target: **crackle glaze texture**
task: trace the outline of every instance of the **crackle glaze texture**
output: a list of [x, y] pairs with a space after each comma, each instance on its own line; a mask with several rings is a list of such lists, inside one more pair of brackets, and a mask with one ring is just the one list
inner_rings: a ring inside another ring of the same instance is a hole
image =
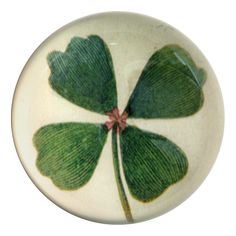
[[12, 116], [13, 135], [17, 151], [24, 167], [36, 186], [51, 200], [66, 210], [83, 218], [105, 223], [130, 223], [145, 220], [163, 214], [181, 203], [199, 186], [209, 172], [217, 156], [223, 132], [223, 105], [220, 90], [214, 74], [205, 58], [192, 42], [172, 27], [160, 21], [145, 16], [128, 13], [105, 13], [87, 17], [67, 25], [50, 36], [34, 53], [24, 68], [17, 85], [13, 103]]

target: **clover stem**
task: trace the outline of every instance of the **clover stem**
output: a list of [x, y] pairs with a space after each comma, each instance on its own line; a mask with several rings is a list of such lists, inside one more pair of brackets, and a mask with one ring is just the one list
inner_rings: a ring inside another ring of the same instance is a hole
[[113, 161], [115, 176], [118, 190], [121, 203], [122, 206], [127, 220], [129, 222], [133, 222], [133, 218], [131, 212], [131, 211], [127, 197], [125, 191], [122, 181], [120, 173], [120, 167], [118, 155], [118, 148], [117, 141], [119, 134], [117, 133], [117, 129], [114, 125], [112, 131], [112, 143], [113, 157]]

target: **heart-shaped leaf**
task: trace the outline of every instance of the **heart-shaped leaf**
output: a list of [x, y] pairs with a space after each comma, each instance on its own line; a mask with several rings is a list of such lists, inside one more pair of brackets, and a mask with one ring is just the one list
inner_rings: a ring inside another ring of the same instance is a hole
[[121, 134], [120, 139], [122, 160], [125, 177], [131, 194], [137, 199], [144, 202], [150, 201], [156, 198], [160, 195], [171, 185], [177, 182], [185, 176], [188, 168], [188, 161], [183, 151], [176, 145], [166, 138], [157, 134], [147, 132], [131, 126], [128, 126]]
[[183, 49], [178, 46], [172, 45], [168, 45], [153, 54], [147, 63], [129, 100], [128, 104], [125, 110], [131, 118], [170, 118], [185, 117], [193, 114], [199, 110], [202, 106], [204, 99], [202, 88], [206, 78], [205, 72], [197, 67], [189, 54]]
[[38, 152], [38, 156], [36, 164], [41, 174], [50, 177], [56, 186], [57, 186], [61, 189], [70, 190], [74, 190], [81, 187], [89, 181], [96, 167], [107, 136], [107, 129], [102, 125], [82, 123], [61, 123], [59, 124], [53, 124], [40, 128], [35, 134], [33, 140], [35, 146]]
[[51, 74], [49, 80], [51, 86], [55, 91], [68, 100], [73, 103], [86, 109], [103, 114], [117, 107], [117, 99], [116, 84], [111, 55], [108, 48], [102, 39], [98, 36], [90, 36], [86, 39], [78, 37], [74, 37], [69, 44], [65, 52], [61, 52], [55, 51], [49, 54], [48, 59], [48, 63], [51, 70]]

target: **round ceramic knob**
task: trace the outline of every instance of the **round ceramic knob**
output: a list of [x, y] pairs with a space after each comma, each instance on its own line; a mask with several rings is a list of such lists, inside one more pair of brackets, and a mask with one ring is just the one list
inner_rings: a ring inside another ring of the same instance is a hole
[[13, 134], [16, 148], [23, 166], [37, 187], [50, 199], [64, 209], [80, 217], [104, 223], [122, 223], [142, 221], [163, 214], [183, 202], [202, 182], [211, 168], [217, 156], [223, 133], [223, 107], [221, 93], [213, 71], [204, 56], [192, 42], [172, 27], [160, 21], [141, 15], [126, 13], [106, 13], [87, 17], [69, 24], [49, 37], [35, 52], [26, 65], [21, 75], [15, 91], [12, 114]]

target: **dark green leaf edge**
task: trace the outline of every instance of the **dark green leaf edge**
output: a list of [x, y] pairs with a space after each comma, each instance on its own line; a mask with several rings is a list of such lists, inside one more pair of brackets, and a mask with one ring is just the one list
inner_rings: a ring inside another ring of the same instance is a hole
[[[193, 60], [189, 52], [179, 46], [174, 44], [170, 44], [163, 47], [164, 50], [170, 50], [174, 52], [174, 54], [179, 60], [180, 61], [188, 67], [194, 77], [193, 80], [199, 87], [202, 87], [206, 81], [206, 73], [204, 69], [203, 68], [199, 68]], [[190, 74], [187, 75], [191, 78]]]

